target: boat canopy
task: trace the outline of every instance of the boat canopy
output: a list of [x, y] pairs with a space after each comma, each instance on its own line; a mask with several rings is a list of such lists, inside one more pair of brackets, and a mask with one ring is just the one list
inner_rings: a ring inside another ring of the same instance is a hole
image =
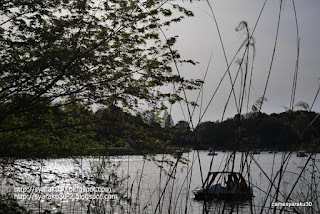
[[[221, 194], [247, 194], [251, 195], [252, 194], [251, 189], [247, 184], [241, 173], [237, 172], [216, 171], [218, 172], [209, 172], [207, 177], [202, 187], [202, 188], [205, 192], [211, 192]], [[225, 185], [221, 185], [223, 180], [224, 180]]]

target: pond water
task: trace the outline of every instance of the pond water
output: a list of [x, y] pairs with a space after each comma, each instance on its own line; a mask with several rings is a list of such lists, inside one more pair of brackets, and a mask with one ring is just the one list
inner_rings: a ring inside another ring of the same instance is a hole
[[[207, 151], [192, 152], [182, 154], [182, 159], [184, 163], [178, 162], [176, 158], [168, 155], [157, 155], [153, 157], [153, 161], [148, 160], [142, 156], [125, 156], [105, 158], [90, 157], [69, 159], [25, 160], [15, 160], [13, 165], [6, 165], [2, 167], [2, 192], [10, 192], [25, 206], [36, 211], [41, 211], [69, 213], [87, 213], [88, 209], [92, 213], [190, 213], [194, 214], [201, 213], [221, 213], [225, 211], [229, 213], [261, 213], [272, 213], [275, 208], [279, 211], [282, 207], [273, 207], [271, 199], [276, 196], [275, 188], [279, 182], [279, 176], [274, 179], [281, 166], [283, 158], [287, 157], [288, 153], [273, 153], [263, 152], [245, 160], [241, 154], [237, 152], [234, 162], [234, 171], [241, 171], [241, 163], [246, 163], [242, 175], [253, 187], [254, 198], [250, 201], [214, 201], [205, 204], [201, 201], [196, 201], [192, 192], [195, 188], [201, 186], [209, 171], [223, 171], [231, 153], [219, 151], [217, 156], [209, 156]], [[294, 207], [284, 207], [284, 213], [291, 213], [293, 209], [302, 213], [308, 213], [311, 209], [318, 210], [319, 199], [318, 195], [319, 171], [320, 166], [319, 155], [315, 156], [315, 161], [307, 164], [306, 170], [301, 172], [309, 157], [297, 157], [294, 152], [284, 166], [277, 202], [285, 202], [285, 198], [290, 195], [288, 202], [292, 203], [307, 202]], [[270, 184], [273, 179], [274, 186], [268, 195]], [[229, 168], [224, 170], [231, 170], [232, 165], [230, 162]], [[302, 177], [296, 182], [300, 172]], [[309, 201], [313, 203], [311, 207], [301, 205], [311, 205]]]

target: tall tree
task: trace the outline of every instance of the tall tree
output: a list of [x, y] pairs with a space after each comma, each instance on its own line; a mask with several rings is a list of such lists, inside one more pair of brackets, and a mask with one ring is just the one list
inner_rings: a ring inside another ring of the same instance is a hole
[[[186, 80], [174, 73], [171, 67], [172, 63], [182, 62], [195, 63], [190, 60], [181, 60], [178, 52], [173, 47], [176, 41], [176, 37], [164, 39], [161, 35], [161, 28], [166, 27], [175, 22], [179, 22], [184, 16], [193, 16], [192, 12], [174, 4], [167, 4], [167, 1], [142, 0], [119, 1], [115, 0], [105, 1], [77, 0], [12, 0], [1, 2], [0, 10], [0, 122], [4, 120], [10, 115], [23, 112], [28, 112], [45, 103], [77, 101], [107, 105], [117, 105], [128, 108], [135, 108], [141, 100], [156, 105], [160, 100], [167, 99], [173, 101], [181, 98], [178, 94], [182, 87], [193, 88], [198, 85], [199, 81]], [[161, 92], [161, 87], [168, 84], [175, 84], [178, 91], [175, 95]]]
[[163, 126], [165, 128], [170, 128], [174, 126], [174, 124], [171, 114], [169, 114], [167, 110], [164, 112], [163, 119], [162, 127]]

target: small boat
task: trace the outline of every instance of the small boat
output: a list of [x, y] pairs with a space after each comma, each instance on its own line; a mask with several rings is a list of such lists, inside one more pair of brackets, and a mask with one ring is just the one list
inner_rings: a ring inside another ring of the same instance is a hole
[[308, 157], [308, 155], [304, 152], [297, 152], [297, 157]]
[[215, 199], [238, 200], [242, 201], [251, 199], [253, 196], [253, 192], [252, 187], [249, 187], [246, 182], [242, 175], [238, 172], [210, 172], [207, 177], [202, 187], [194, 190], [193, 192], [195, 196], [194, 200], [210, 200]]
[[209, 148], [208, 151], [210, 152], [207, 154], [211, 156], [218, 155], [214, 150], [213, 148]]
[[279, 152], [275, 150], [272, 150], [267, 153], [272, 154], [274, 153], [275, 154]]
[[262, 153], [258, 150], [254, 150], [250, 153], [253, 154], [259, 154]]
[[211, 151], [207, 154], [213, 156], [214, 156], [219, 154], [213, 151]]
[[174, 157], [175, 155], [176, 157], [181, 158], [181, 157], [183, 154], [183, 152], [181, 151], [175, 151], [174, 153]]

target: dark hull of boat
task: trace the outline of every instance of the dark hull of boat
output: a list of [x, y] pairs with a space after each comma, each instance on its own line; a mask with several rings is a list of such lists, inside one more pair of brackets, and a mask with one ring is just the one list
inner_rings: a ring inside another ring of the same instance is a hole
[[204, 193], [194, 193], [195, 197], [194, 199], [197, 200], [212, 200], [216, 199], [229, 200], [244, 201], [251, 200], [253, 196], [254, 195], [248, 194], [222, 194]]

